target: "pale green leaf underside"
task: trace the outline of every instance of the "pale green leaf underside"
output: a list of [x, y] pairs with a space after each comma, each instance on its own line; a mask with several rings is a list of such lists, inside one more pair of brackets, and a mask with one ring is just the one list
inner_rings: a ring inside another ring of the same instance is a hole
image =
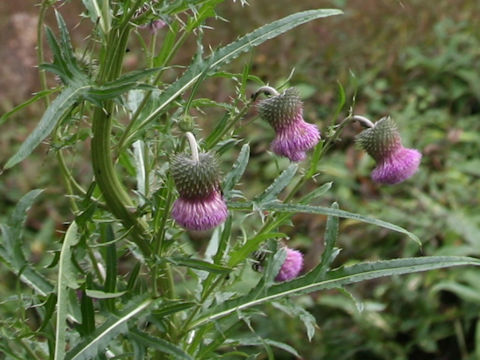
[[8, 169], [14, 166], [29, 156], [34, 149], [50, 134], [60, 120], [65, 116], [72, 106], [89, 87], [86, 86], [77, 88], [68, 87], [60, 94], [55, 99], [45, 112], [36, 128], [33, 131], [22, 144], [19, 149], [7, 162], [4, 167], [4, 169]]
[[153, 337], [149, 335], [138, 330], [134, 330], [130, 332], [129, 336], [141, 343], [145, 346], [151, 348], [155, 349], [165, 354], [172, 355], [175, 359], [194, 360], [191, 356], [178, 347], [171, 343], [163, 339]]
[[22, 197], [17, 204], [13, 212], [9, 218], [7, 224], [1, 224], [0, 226], [3, 237], [0, 242], [0, 258], [11, 271], [20, 275], [20, 279], [42, 296], [46, 296], [53, 291], [53, 285], [34, 268], [28, 263], [23, 251], [23, 246], [22, 231], [27, 215], [28, 210], [33, 204], [36, 198], [42, 193], [42, 189], [36, 189], [31, 191]]
[[80, 343], [67, 353], [65, 357], [66, 360], [84, 360], [96, 357], [100, 351], [104, 350], [116, 336], [127, 331], [128, 331], [127, 322], [147, 309], [154, 303], [154, 299], [148, 299], [138, 303], [133, 303], [118, 317], [112, 317], [108, 320], [100, 327], [96, 329], [93, 335]]
[[59, 360], [63, 359], [65, 355], [65, 344], [67, 308], [69, 287], [76, 287], [74, 275], [72, 275], [71, 252], [71, 247], [77, 243], [78, 240], [77, 225], [74, 221], [69, 227], [66, 233], [62, 247], [59, 261], [58, 280], [57, 307], [57, 314], [55, 344], [55, 352], [54, 359]]

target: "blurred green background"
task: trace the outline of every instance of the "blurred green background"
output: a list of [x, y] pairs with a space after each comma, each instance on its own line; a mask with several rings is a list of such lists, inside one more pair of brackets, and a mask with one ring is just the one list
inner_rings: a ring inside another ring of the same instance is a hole
[[[252, 74], [273, 85], [282, 83], [295, 68], [289, 84], [300, 87], [305, 104], [305, 120], [318, 124], [324, 135], [332, 121], [338, 99], [338, 83], [345, 88], [349, 106], [356, 91], [354, 112], [375, 120], [389, 114], [398, 122], [406, 146], [418, 148], [424, 155], [419, 172], [407, 182], [394, 186], [379, 186], [369, 179], [374, 162], [354, 146], [354, 136], [361, 128], [354, 126], [347, 129], [321, 164], [322, 173], [309, 188], [332, 181], [332, 189], [320, 203], [326, 205], [338, 200], [342, 209], [376, 217], [399, 225], [420, 236], [422, 248], [396, 233], [346, 220], [342, 220], [339, 246], [343, 249], [335, 265], [363, 260], [426, 255], [480, 255], [480, 4], [477, 0], [440, 0], [284, 1], [251, 0], [249, 7], [229, 0], [220, 5], [217, 14], [229, 21], [211, 20], [204, 38], [204, 44], [223, 44], [263, 24], [297, 11], [313, 8], [341, 8], [346, 14], [307, 24], [263, 45], [234, 62], [228, 70], [239, 71], [251, 61]], [[316, 336], [309, 343], [301, 320], [288, 317], [272, 306], [265, 307], [268, 317], [258, 320], [256, 328], [270, 337], [292, 344], [307, 359], [446, 359], [480, 359], [480, 270], [465, 267], [367, 282], [341, 291], [324, 292], [299, 298], [315, 317], [318, 325]], [[46, 193], [31, 211], [27, 225], [31, 261], [43, 266], [60, 237], [64, 222], [72, 218], [53, 154], [46, 143], [19, 166], [2, 174], [0, 182], [0, 223], [23, 194], [33, 188], [46, 188]], [[35, 66], [36, 20], [38, 9], [32, 0], [0, 1], [0, 111], [7, 111], [39, 90]], [[266, 152], [272, 133], [266, 125], [256, 122], [241, 131], [252, 143], [252, 159], [248, 171], [248, 192], [256, 193], [266, 186], [277, 173], [277, 166]], [[307, 269], [317, 263], [322, 250], [325, 217], [297, 214], [292, 227], [285, 229], [291, 237], [291, 244], [305, 252]], [[0, 163], [4, 164], [36, 124], [43, 109], [40, 103], [10, 118], [0, 133]], [[8, 296], [19, 290], [16, 280], [0, 264], [0, 324], [10, 324], [18, 303], [8, 301]], [[78, 25], [71, 35], [80, 49], [89, 26], [78, 17], [83, 7], [80, 1], [72, 1], [59, 8], [71, 29]], [[233, 93], [233, 85], [225, 80], [209, 80], [203, 85], [202, 94], [218, 101], [227, 101]], [[92, 178], [87, 151], [70, 159], [80, 180]], [[142, 66], [142, 54], [133, 40], [126, 67]], [[192, 41], [177, 57], [176, 63], [188, 64], [196, 46]], [[203, 129], [211, 129], [219, 118], [200, 120]]]

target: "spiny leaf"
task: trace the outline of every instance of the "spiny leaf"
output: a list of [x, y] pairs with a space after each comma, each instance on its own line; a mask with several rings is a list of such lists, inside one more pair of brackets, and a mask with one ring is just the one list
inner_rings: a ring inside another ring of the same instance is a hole
[[327, 192], [329, 191], [332, 186], [332, 182], [328, 182], [310, 192], [304, 196], [303, 196], [299, 202], [301, 204], [308, 204], [313, 200], [323, 195]]
[[0, 226], [3, 237], [3, 241], [0, 245], [0, 258], [13, 273], [20, 274], [20, 279], [42, 296], [46, 296], [53, 291], [53, 285], [39, 273], [28, 264], [22, 248], [23, 242], [21, 237], [22, 231], [26, 218], [28, 210], [38, 196], [43, 190], [38, 189], [31, 191], [22, 197], [16, 206], [13, 212], [9, 218], [7, 224], [1, 224]]
[[0, 125], [1, 125], [11, 116], [17, 112], [28, 106], [33, 103], [59, 90], [56, 88], [54, 89], [44, 90], [37, 93], [32, 97], [26, 101], [15, 107], [11, 110], [3, 114], [0, 118]]
[[287, 186], [295, 175], [298, 169], [298, 164], [290, 164], [288, 168], [281, 173], [267, 189], [261, 194], [255, 197], [253, 201], [257, 203], [267, 203], [272, 201], [276, 199], [278, 194]]
[[86, 289], [85, 292], [88, 297], [96, 299], [110, 299], [117, 298], [125, 294], [126, 292], [127, 291], [115, 292], [106, 292], [98, 290], [92, 290]]
[[328, 273], [325, 279], [320, 281], [314, 281], [315, 273], [313, 277], [310, 273], [291, 281], [272, 286], [263, 293], [254, 292], [225, 302], [202, 315], [191, 325], [190, 329], [200, 326], [204, 324], [230, 315], [242, 310], [274, 300], [289, 296], [303, 294], [326, 289], [336, 288], [355, 283], [387, 276], [407, 274], [449, 267], [469, 265], [480, 266], [480, 260], [467, 257], [432, 256], [428, 257], [397, 259], [391, 260], [362, 263], [347, 267], [343, 267]]
[[[320, 264], [310, 272], [315, 275], [315, 279], [319, 279], [323, 277], [338, 253], [338, 250], [336, 253], [334, 247], [337, 240], [339, 228], [339, 218], [335, 216], [328, 216], [327, 221], [324, 239], [324, 250], [322, 255]], [[332, 209], [338, 209], [338, 205], [336, 202], [332, 204]]]
[[249, 160], [250, 149], [248, 144], [244, 144], [232, 169], [226, 176], [222, 186], [222, 189], [226, 198], [229, 199], [230, 193], [233, 188], [238, 182], [242, 176], [245, 170]]
[[176, 359], [194, 360], [191, 356], [183, 350], [177, 346], [163, 339], [151, 336], [147, 334], [136, 329], [132, 329], [129, 334], [129, 337], [141, 343], [146, 347], [155, 349], [163, 353], [171, 355]]
[[17, 242], [9, 244], [11, 246], [20, 247], [20, 239], [21, 231], [25, 223], [28, 211], [33, 204], [36, 199], [43, 191], [43, 189], [36, 189], [29, 192], [20, 199], [8, 221], [8, 226], [15, 230], [14, 231], [15, 239], [11, 239]]
[[265, 344], [276, 347], [285, 351], [291, 354], [297, 358], [300, 358], [300, 354], [291, 346], [285, 343], [280, 342], [269, 339], [267, 339], [256, 337], [243, 337], [241, 338], [236, 338], [230, 339], [225, 342], [228, 344], [237, 344], [241, 346], [261, 346]]
[[356, 220], [367, 223], [386, 228], [406, 235], [413, 240], [420, 246], [422, 245], [418, 237], [412, 233], [396, 225], [384, 221], [369, 217], [345, 211], [337, 209], [315, 206], [291, 204], [270, 203], [263, 206], [263, 210], [269, 210], [278, 212], [282, 212], [305, 213], [327, 215]]
[[190, 258], [184, 257], [174, 257], [172, 258], [167, 258], [165, 259], [173, 264], [182, 266], [186, 266], [192, 268], [209, 272], [217, 273], [221, 274], [228, 273], [232, 271], [232, 269], [227, 267], [216, 264], [211, 263], [197, 259]]
[[162, 317], [173, 314], [177, 312], [185, 310], [192, 307], [196, 305], [196, 303], [192, 302], [181, 302], [177, 301], [173, 301], [170, 303], [166, 303], [161, 306], [157, 309], [152, 312], [154, 315], [161, 318]]
[[269, 239], [276, 238], [282, 238], [287, 237], [287, 235], [279, 232], [273, 233], [264, 233], [257, 235], [250, 239], [242, 246], [231, 254], [229, 262], [229, 266], [233, 267], [237, 265], [248, 257], [252, 253], [257, 250], [260, 244]]

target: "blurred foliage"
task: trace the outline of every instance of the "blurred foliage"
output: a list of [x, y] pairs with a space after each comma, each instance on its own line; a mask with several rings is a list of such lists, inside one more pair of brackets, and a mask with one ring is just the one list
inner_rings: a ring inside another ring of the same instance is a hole
[[[390, 113], [398, 122], [406, 145], [420, 149], [424, 156], [419, 173], [405, 184], [397, 187], [379, 187], [368, 178], [374, 163], [354, 147], [354, 137], [359, 128], [347, 129], [331, 153], [324, 158], [318, 183], [333, 182], [332, 191], [318, 204], [325, 205], [337, 200], [343, 209], [367, 215], [372, 214], [406, 228], [419, 236], [423, 244], [422, 250], [398, 234], [346, 220], [341, 220], [340, 253], [337, 262], [424, 255], [480, 255], [480, 31], [480, 3], [476, 0], [439, 0], [434, 4], [420, 0], [402, 1], [365, 0], [361, 1], [333, 1], [272, 2], [251, 0], [251, 6], [232, 6], [230, 0], [220, 7], [219, 14], [231, 20], [229, 30], [206, 32], [205, 41], [218, 44], [243, 31], [246, 21], [249, 29], [291, 12], [314, 7], [341, 7], [346, 15], [328, 21], [309, 24], [259, 48], [232, 65], [232, 71], [241, 72], [241, 66], [250, 58], [253, 74], [272, 84], [282, 83], [295, 70], [289, 82], [300, 87], [305, 101], [305, 116], [308, 121], [319, 123], [323, 132], [327, 132], [337, 101], [338, 80], [347, 91], [347, 105], [354, 105], [355, 112], [376, 119]], [[412, 275], [351, 286], [344, 292], [335, 291], [299, 298], [316, 318], [319, 329], [312, 341], [308, 340], [306, 327], [280, 308], [288, 305], [269, 305], [254, 327], [265, 335], [296, 346], [306, 359], [399, 359], [480, 359], [479, 311], [480, 307], [479, 269], [457, 269]], [[60, 248], [56, 242], [66, 214], [60, 217], [67, 200], [61, 197], [62, 189], [49, 188], [48, 201], [37, 203], [27, 222], [29, 260], [40, 266], [47, 266], [53, 255], [46, 255], [45, 251]], [[0, 183], [1, 221], [16, 200], [30, 189], [55, 183], [58, 171], [48, 160], [45, 148], [22, 164], [22, 170], [14, 169], [3, 175]], [[19, 291], [20, 283], [4, 271], [0, 274], [1, 312], [1, 337], [22, 337], [20, 325], [10, 329], [2, 324], [25, 324], [37, 328], [34, 310], [16, 311], [30, 306], [28, 294]], [[271, 182], [281, 164], [267, 163], [265, 136], [270, 131], [265, 124], [258, 123], [244, 130], [251, 140], [252, 156], [256, 160], [247, 170], [249, 178], [257, 180], [244, 191], [250, 195], [256, 194]], [[322, 252], [325, 218], [311, 215], [297, 215], [284, 232], [292, 235], [292, 244], [309, 251], [306, 264], [313, 268]], [[207, 82], [201, 93], [217, 101], [225, 100], [232, 91], [220, 79]], [[30, 132], [14, 123], [2, 137], [3, 162], [13, 153], [7, 146]], [[89, 178], [91, 172], [80, 158], [74, 158], [77, 176]], [[214, 128], [214, 121], [201, 121], [205, 129]], [[18, 121], [30, 129], [33, 125], [26, 119], [18, 117]], [[179, 53], [180, 60], [188, 61], [192, 53]], [[278, 352], [278, 359], [292, 358], [284, 352]]]

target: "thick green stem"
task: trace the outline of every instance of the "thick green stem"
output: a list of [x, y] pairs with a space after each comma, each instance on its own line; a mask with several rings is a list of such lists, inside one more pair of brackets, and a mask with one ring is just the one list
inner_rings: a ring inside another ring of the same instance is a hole
[[[92, 130], [93, 134], [92, 145], [92, 164], [97, 184], [101, 190], [106, 203], [111, 212], [121, 221], [127, 229], [133, 228], [132, 235], [133, 239], [145, 256], [150, 255], [150, 246], [146, 239], [147, 233], [146, 227], [138, 220], [134, 213], [133, 202], [120, 181], [114, 167], [112, 159], [111, 145], [112, 114], [114, 107], [113, 101], [104, 101], [101, 108], [97, 107], [94, 112], [92, 120]], [[103, 51], [104, 55], [100, 68], [98, 80], [100, 84], [117, 79], [121, 72], [122, 62], [126, 49], [129, 32], [128, 24], [120, 29], [112, 29], [109, 34], [108, 40], [104, 45]]]

